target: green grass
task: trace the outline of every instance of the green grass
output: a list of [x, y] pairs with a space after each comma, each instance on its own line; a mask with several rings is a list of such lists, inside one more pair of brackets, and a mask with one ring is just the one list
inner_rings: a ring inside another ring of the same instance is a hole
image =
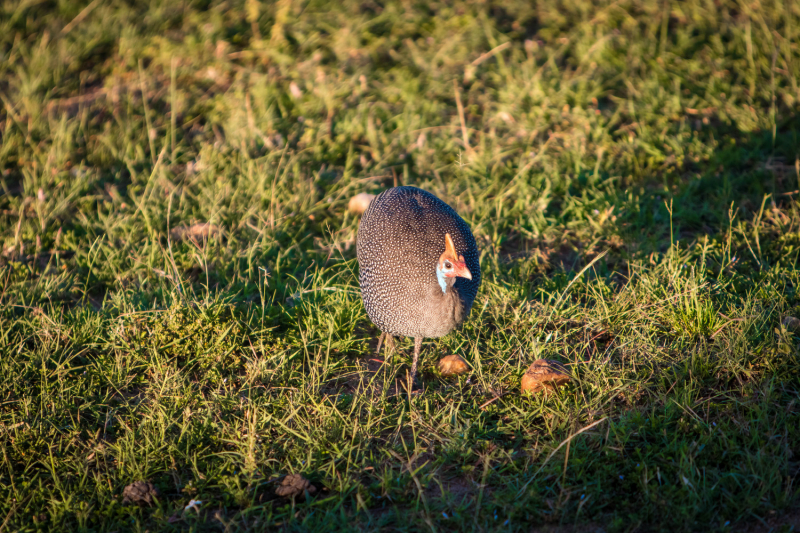
[[[800, 503], [800, 367], [798, 335], [781, 321], [800, 314], [800, 203], [800, 117], [800, 3], [642, 0], [546, 2], [240, 1], [132, 2], [3, 2], [0, 14], [0, 531], [529, 531], [555, 524], [619, 531], [727, 531], [780, 516]], [[463, 330], [425, 343], [420, 365], [424, 394], [410, 396], [394, 384], [407, 374], [411, 344], [404, 339], [392, 364], [378, 369], [373, 352], [378, 332], [365, 315], [359, 295], [354, 245], [359, 218], [346, 212], [348, 199], [359, 192], [376, 193], [398, 183], [420, 186], [448, 201], [470, 224], [479, 243], [484, 282]], [[522, 397], [520, 375], [537, 356], [566, 363], [576, 379], [553, 396]], [[151, 480], [161, 491], [156, 507], [123, 506], [122, 489], [135, 480]], [[273, 497], [277, 479], [300, 472], [321, 490], [290, 500]], [[465, 356], [473, 371], [453, 382], [437, 377], [435, 363], [449, 352]], [[207, 236], [185, 238], [197, 223], [214, 224]], [[191, 499], [203, 500], [199, 511], [181, 512]]]

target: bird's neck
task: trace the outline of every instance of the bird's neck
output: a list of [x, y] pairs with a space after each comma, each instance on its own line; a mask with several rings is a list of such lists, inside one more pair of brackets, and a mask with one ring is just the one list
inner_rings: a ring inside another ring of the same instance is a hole
[[464, 318], [464, 307], [462, 299], [459, 294], [459, 290], [455, 286], [457, 277], [447, 277], [437, 268], [437, 279], [439, 287], [430, 286], [431, 293], [428, 302], [435, 311], [436, 321], [442, 321], [454, 327], [462, 322]]

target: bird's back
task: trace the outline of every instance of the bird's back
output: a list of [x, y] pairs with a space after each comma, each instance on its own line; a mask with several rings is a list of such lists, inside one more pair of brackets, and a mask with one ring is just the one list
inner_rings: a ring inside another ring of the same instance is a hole
[[[472, 305], [480, 283], [480, 268], [477, 247], [469, 226], [452, 208], [432, 194], [414, 187], [397, 187], [383, 192], [374, 199], [363, 216], [358, 231], [357, 248], [362, 296], [368, 316], [383, 331], [396, 335], [415, 337], [439, 337], [448, 333], [466, 317]], [[457, 251], [462, 254], [473, 279], [458, 278], [450, 294], [443, 294], [436, 276], [436, 266], [444, 248], [446, 232], [451, 235]]]

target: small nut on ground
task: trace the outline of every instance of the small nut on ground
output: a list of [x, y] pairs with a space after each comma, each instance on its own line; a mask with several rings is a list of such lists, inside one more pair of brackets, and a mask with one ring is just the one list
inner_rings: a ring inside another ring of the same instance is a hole
[[375, 195], [367, 193], [359, 193], [351, 198], [348, 205], [348, 209], [352, 214], [360, 215], [364, 213], [368, 207]]
[[789, 331], [796, 331], [800, 329], [800, 319], [790, 316], [786, 316], [781, 320], [781, 324]]
[[563, 365], [555, 361], [542, 359], [534, 361], [523, 376], [521, 382], [521, 388], [522, 392], [535, 393], [542, 391], [549, 392], [570, 382], [571, 378]]
[[123, 491], [123, 504], [152, 505], [159, 493], [157, 488], [152, 483], [143, 481], [137, 481], [125, 487]]
[[453, 354], [444, 357], [438, 362], [438, 369], [442, 376], [447, 377], [462, 375], [468, 371], [469, 367], [465, 360], [458, 355]]
[[316, 488], [305, 478], [298, 474], [290, 474], [285, 477], [275, 491], [275, 495], [279, 496], [289, 498], [303, 494], [306, 490], [309, 494], [313, 494], [316, 492]]

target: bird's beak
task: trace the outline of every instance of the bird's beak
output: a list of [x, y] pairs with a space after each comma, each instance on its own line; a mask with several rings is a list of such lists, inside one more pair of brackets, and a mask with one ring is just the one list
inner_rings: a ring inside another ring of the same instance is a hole
[[456, 270], [456, 276], [465, 278], [469, 280], [472, 280], [472, 276], [469, 270], [468, 270], [465, 265], [464, 267]]
[[466, 266], [463, 256], [459, 256], [459, 261], [454, 264], [454, 272], [455, 276], [465, 278], [472, 281], [472, 276], [470, 271]]

